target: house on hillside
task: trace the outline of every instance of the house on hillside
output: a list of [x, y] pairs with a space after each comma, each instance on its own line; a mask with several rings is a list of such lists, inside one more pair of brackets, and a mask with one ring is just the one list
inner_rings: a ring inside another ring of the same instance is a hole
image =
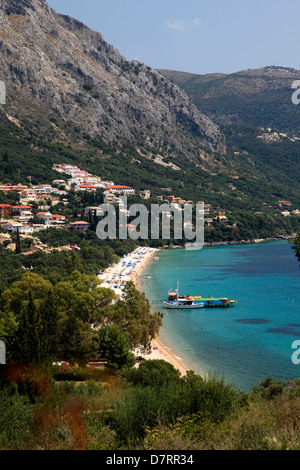
[[17, 211], [21, 213], [23, 211], [31, 211], [32, 207], [29, 205], [15, 205], [17, 206], [12, 206], [12, 209], [15, 211]]
[[113, 193], [110, 190], [106, 195], [105, 193], [104, 204], [121, 204], [121, 199]]
[[37, 201], [38, 198], [35, 189], [31, 188], [27, 188], [27, 189], [22, 190], [21, 195], [22, 198], [27, 200], [30, 201]]
[[23, 223], [29, 222], [30, 219], [33, 218], [33, 213], [30, 211], [21, 211], [20, 216], [18, 218], [19, 221]]
[[167, 200], [169, 204], [170, 204], [177, 205], [175, 204], [181, 205], [185, 204], [186, 201], [179, 197], [176, 197], [173, 195], [169, 196], [167, 196]]
[[61, 188], [66, 188], [66, 190], [68, 186], [66, 181], [62, 180], [53, 180], [52, 183], [52, 187]]
[[86, 216], [89, 216], [89, 214], [96, 215], [96, 217], [99, 217], [103, 215], [103, 209], [101, 207], [97, 206], [89, 206], [85, 208], [84, 212]]
[[[204, 204], [204, 214], [207, 215], [213, 212], [213, 208], [212, 205], [208, 204]], [[202, 204], [204, 203], [200, 201], [196, 204]]]
[[281, 200], [282, 201], [278, 201], [278, 204], [282, 207], [284, 205], [289, 206], [291, 205], [291, 201]]
[[49, 212], [39, 212], [36, 214], [37, 218], [38, 218], [45, 221], [47, 220], [51, 220], [52, 218], [52, 214]]
[[81, 184], [77, 184], [74, 189], [76, 192], [83, 191], [92, 192], [96, 192], [97, 188], [96, 185], [92, 184], [87, 184], [83, 183]]
[[87, 231], [89, 228], [90, 224], [88, 222], [82, 221], [75, 221], [77, 222], [70, 223], [70, 228], [75, 230], [82, 231]]
[[14, 221], [15, 220], [8, 220], [7, 222], [3, 224], [3, 226], [4, 230], [9, 231], [7, 232], [13, 233], [17, 232], [18, 229], [20, 233], [23, 225], [22, 224], [22, 223]]
[[16, 185], [9, 184], [5, 184], [0, 186], [0, 191], [3, 191], [5, 194], [10, 193], [18, 192], [20, 193], [23, 191], [28, 189], [28, 186], [20, 184]]
[[111, 191], [112, 193], [126, 195], [131, 195], [135, 194], [135, 190], [132, 187], [119, 185], [110, 185], [112, 186], [107, 186], [106, 189], [107, 191]]
[[216, 207], [215, 212], [218, 216], [225, 216], [226, 212], [226, 210], [221, 208], [217, 208]]
[[6, 218], [11, 216], [12, 208], [13, 207], [9, 204], [0, 204], [0, 218]]
[[228, 223], [228, 218], [224, 215], [217, 215], [219, 216], [215, 217], [215, 221], [216, 220], [223, 224]]
[[64, 222], [66, 218], [64, 215], [60, 214], [52, 214], [52, 222], [62, 221]]

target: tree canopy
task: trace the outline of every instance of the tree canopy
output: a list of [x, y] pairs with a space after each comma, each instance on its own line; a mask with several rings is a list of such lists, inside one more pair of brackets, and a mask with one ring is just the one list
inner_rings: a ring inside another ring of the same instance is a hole
[[[161, 314], [151, 314], [149, 303], [144, 294], [136, 290], [133, 283], [128, 283], [125, 287], [125, 301], [117, 299], [113, 290], [101, 287], [100, 280], [96, 277], [74, 271], [63, 280], [53, 285], [50, 281], [35, 273], [25, 273], [20, 280], [14, 282], [10, 288], [5, 290], [0, 299], [0, 339], [6, 341], [9, 359], [13, 362], [38, 363], [50, 363], [55, 360], [66, 360], [70, 362], [85, 363], [99, 351], [99, 336], [96, 331], [100, 328], [108, 327], [113, 329], [107, 331], [105, 342], [107, 351], [109, 339], [113, 343], [120, 344], [120, 349], [125, 348], [125, 342], [130, 350], [140, 346], [144, 348], [149, 347], [151, 341], [158, 333], [161, 322]], [[124, 364], [130, 364], [130, 354]], [[113, 364], [118, 364], [118, 360], [111, 360]]]

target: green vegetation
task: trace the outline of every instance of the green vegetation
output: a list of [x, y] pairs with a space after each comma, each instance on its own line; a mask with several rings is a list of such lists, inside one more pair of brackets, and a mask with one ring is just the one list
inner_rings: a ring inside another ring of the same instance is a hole
[[236, 124], [229, 126], [223, 126], [223, 130], [227, 138], [228, 145], [235, 151], [244, 152], [248, 152], [247, 156], [253, 163], [260, 172], [265, 174], [265, 178], [277, 189], [273, 194], [281, 198], [286, 194], [287, 187], [291, 185], [291, 191], [288, 191], [289, 195], [288, 199], [299, 201], [299, 183], [300, 179], [299, 162], [300, 141], [291, 141], [286, 138], [281, 141], [269, 143], [257, 138], [260, 133], [257, 128], [249, 125]]
[[297, 234], [297, 235], [294, 240], [294, 244], [293, 247], [295, 251], [296, 256], [298, 259], [300, 263], [300, 230]]
[[[130, 351], [137, 346], [147, 349], [150, 340], [157, 334], [162, 319], [159, 314], [151, 315], [148, 300], [129, 283], [126, 287], [126, 302], [111, 303], [114, 293], [100, 287], [96, 277], [77, 270], [60, 272], [62, 277], [51, 283], [52, 274], [42, 276], [32, 272], [25, 273], [2, 293], [0, 301], [0, 338], [7, 343], [8, 364], [0, 367], [0, 449], [83, 450], [277, 450], [300, 450], [300, 399], [300, 379], [284, 382], [268, 377], [247, 394], [218, 376], [211, 376], [205, 379], [189, 370], [184, 377], [170, 364], [160, 360], [144, 360], [137, 368], [133, 368], [134, 358]], [[99, 361], [99, 356], [107, 361], [99, 368], [90, 359]], [[296, 252], [299, 257], [299, 234], [295, 241]], [[18, 259], [22, 256], [11, 253], [12, 259]]]
[[142, 363], [138, 369], [125, 369], [123, 373], [109, 372], [104, 369], [70, 367], [66, 365], [43, 368], [38, 367], [2, 366], [0, 380], [0, 449], [83, 450], [221, 450], [299, 450], [299, 406], [300, 383], [298, 379], [291, 382], [281, 382], [269, 377], [247, 395], [220, 378], [210, 377], [205, 380], [190, 371], [183, 377], [170, 365], [162, 361], [150, 360]]
[[101, 350], [102, 349], [103, 353], [107, 360], [107, 367], [112, 370], [119, 370], [125, 367], [132, 367], [135, 363], [135, 359], [133, 354], [131, 353], [129, 340], [125, 333], [120, 326], [113, 324], [114, 325], [104, 327], [99, 331], [100, 345]]
[[[129, 350], [138, 347], [148, 348], [151, 341], [157, 334], [161, 323], [161, 314], [151, 314], [148, 300], [130, 282], [125, 286], [126, 302], [119, 300], [114, 303], [115, 295], [111, 289], [102, 288], [97, 277], [84, 274], [74, 270], [70, 275], [55, 284], [35, 273], [26, 273], [8, 289], [4, 291], [0, 299], [0, 338], [6, 342], [9, 362], [12, 363], [29, 365], [33, 364], [46, 365], [63, 360], [73, 364], [77, 362], [83, 364], [102, 350], [108, 358], [109, 367], [118, 369], [133, 362]], [[97, 335], [97, 327], [103, 328]], [[108, 343], [114, 344], [113, 349]]]
[[[211, 189], [224, 192], [221, 206], [230, 209], [235, 216], [237, 211], [243, 211], [248, 226], [254, 211], [262, 211], [263, 202], [274, 209], [280, 199], [291, 201], [295, 210], [299, 204], [300, 196], [300, 186], [299, 159], [300, 141], [289, 139], [300, 134], [300, 117], [297, 107], [291, 103], [291, 84], [299, 74], [295, 70], [272, 66], [258, 70], [248, 70], [228, 75], [222, 74], [198, 75], [164, 70], [163, 73], [181, 87], [200, 111], [208, 116], [219, 125], [226, 138], [227, 148], [227, 157], [232, 166], [232, 175], [240, 177], [230, 180], [221, 175], [217, 175], [217, 184]], [[287, 134], [288, 137], [281, 137], [277, 142], [269, 142], [257, 138], [262, 132], [261, 128]], [[276, 225], [279, 230], [276, 212], [268, 210], [266, 215], [270, 224], [270, 233]], [[224, 189], [230, 182], [234, 187], [228, 200], [228, 193]], [[255, 230], [258, 221], [254, 221], [250, 230]], [[222, 186], [223, 190], [219, 189], [218, 184]], [[297, 223], [293, 226], [298, 230]], [[212, 200], [216, 197], [213, 193]]]
[[[160, 360], [145, 360], [136, 368], [132, 368], [133, 357], [129, 350], [140, 343], [147, 347], [149, 338], [154, 336], [160, 323], [159, 316], [148, 316], [148, 301], [130, 285], [126, 286], [128, 303], [110, 304], [111, 296], [98, 287], [95, 277], [76, 271], [55, 284], [37, 274], [27, 273], [1, 295], [0, 337], [8, 344], [8, 365], [0, 367], [0, 449], [89, 450], [228, 450], [300, 450], [299, 434], [300, 380], [284, 382], [269, 377], [247, 394], [220, 378], [211, 376], [205, 380], [190, 370], [184, 377], [170, 364]], [[102, 351], [107, 360], [106, 365], [99, 368], [87, 364], [87, 360]], [[92, 324], [104, 325], [98, 332], [91, 328]], [[299, 250], [299, 234], [294, 245]], [[62, 365], [51, 365], [64, 358]]]
[[[131, 239], [100, 241], [95, 234], [97, 217], [84, 215], [85, 206], [103, 203], [103, 192], [76, 194], [72, 189], [63, 200], [49, 208], [51, 212], [64, 215], [69, 222], [84, 217], [92, 228], [84, 234], [69, 230], [48, 230], [35, 234], [41, 242], [56, 250], [50, 254], [40, 251], [24, 255], [30, 244], [17, 233], [13, 238], [16, 243], [15, 252], [0, 246], [1, 265], [0, 278], [0, 338], [7, 346], [7, 366], [0, 366], [0, 449], [87, 450], [205, 450], [267, 450], [300, 449], [300, 379], [284, 382], [269, 377], [247, 394], [218, 377], [202, 378], [190, 370], [184, 377], [168, 362], [146, 359], [135, 368], [136, 361], [132, 351], [138, 348], [147, 352], [162, 323], [162, 313], [151, 313], [149, 301], [129, 282], [124, 289], [126, 301], [116, 299], [112, 290], [102, 288], [96, 274], [136, 248], [136, 242]], [[205, 227], [205, 241], [210, 243], [229, 242], [290, 235], [299, 230], [299, 216], [282, 217], [278, 200], [291, 200], [290, 211], [299, 207], [299, 142], [284, 141], [270, 144], [257, 139], [259, 124], [279, 123], [280, 117], [271, 102], [271, 96], [266, 95], [258, 114], [258, 101], [247, 96], [223, 97], [221, 110], [218, 98], [196, 102], [207, 114], [233, 114], [233, 106], [239, 106], [239, 122], [235, 124], [221, 119], [228, 146], [227, 155], [206, 155], [217, 163], [215, 167], [188, 160], [166, 141], [162, 146], [163, 161], [179, 166], [179, 171], [154, 163], [157, 151], [137, 134], [135, 145], [94, 141], [90, 136], [66, 123], [61, 128], [61, 141], [57, 137], [55, 117], [51, 118], [51, 126], [39, 134], [30, 129], [23, 129], [1, 115], [0, 122], [0, 182], [5, 183], [42, 183], [50, 183], [59, 176], [51, 169], [54, 163], [72, 163], [105, 179], [134, 187], [136, 191], [149, 189], [152, 197], [145, 202], [137, 195], [128, 199], [128, 203], [143, 202], [148, 207], [170, 194], [195, 202], [201, 201], [226, 210], [227, 224], [214, 222], [212, 227]], [[15, 205], [19, 202], [19, 196], [0, 193], [0, 203]], [[300, 262], [300, 231], [294, 242], [295, 253]], [[139, 242], [139, 244], [162, 246], [165, 240]], [[285, 113], [284, 126], [289, 127], [294, 114]], [[190, 76], [189, 89], [193, 94], [197, 87]], [[139, 75], [141, 67], [132, 64], [133, 74]], [[84, 83], [83, 90], [93, 93], [93, 86]], [[171, 240], [166, 244], [183, 244], [184, 240]], [[36, 216], [39, 204], [34, 204], [32, 213]], [[152, 74], [153, 87], [157, 85], [157, 76]], [[209, 93], [211, 85], [205, 84], [202, 89]], [[67, 245], [72, 245], [72, 251], [61, 251]], [[225, 85], [225, 77], [219, 76], [220, 85]], [[202, 149], [191, 148], [191, 154]], [[286, 99], [287, 89], [281, 98]]]
[[[22, 129], [13, 123], [2, 118], [0, 122], [0, 182], [5, 183], [29, 183], [28, 177], [30, 174], [32, 183], [48, 183], [59, 177], [52, 169], [53, 164], [66, 162], [79, 165], [83, 169], [100, 176], [105, 180], [113, 180], [118, 184], [124, 184], [134, 187], [137, 191], [149, 189], [153, 199], [148, 202], [158, 202], [156, 196], [166, 196], [172, 194], [186, 200], [202, 201], [231, 212], [233, 219], [242, 217], [248, 220], [249, 231], [253, 234], [253, 238], [260, 238], [257, 228], [257, 220], [251, 216], [256, 212], [265, 209], [262, 204], [267, 202], [270, 208], [266, 215], [272, 218], [271, 223], [265, 223], [264, 231], [272, 238], [276, 232], [290, 234], [300, 228], [296, 217], [292, 222], [281, 217], [277, 220], [277, 212], [274, 208], [279, 199], [291, 200], [295, 209], [299, 200], [300, 191], [295, 181], [295, 174], [297, 180], [298, 143], [280, 143], [271, 145], [258, 141], [255, 134], [256, 130], [245, 126], [239, 129], [229, 127], [224, 129], [228, 140], [228, 152], [226, 156], [216, 154], [214, 157], [220, 166], [216, 171], [206, 170], [201, 166], [186, 159], [174, 149], [166, 147], [163, 153], [165, 160], [177, 165], [182, 171], [177, 171], [154, 163], [153, 159], [145, 157], [149, 154], [156, 155], [158, 151], [143, 142], [137, 142], [136, 146], [102, 142], [84, 138], [79, 128], [75, 131], [66, 125], [65, 134], [79, 144], [70, 145], [67, 140], [58, 142], [49, 134], [42, 138], [30, 130]], [[87, 205], [96, 204], [103, 201], [102, 190], [95, 197], [86, 193], [79, 196], [72, 191], [67, 194], [68, 206], [64, 205], [62, 201], [49, 209], [66, 216], [67, 220], [74, 221]], [[218, 231], [218, 241], [225, 241], [227, 231], [221, 227]], [[12, 196], [0, 195], [1, 203], [10, 203]], [[238, 157], [233, 153], [238, 150], [249, 152]], [[208, 231], [208, 242], [212, 239]], [[244, 233], [237, 240], [245, 238]], [[171, 188], [166, 193], [165, 188]], [[236, 189], [231, 189], [232, 184]], [[217, 238], [215, 233], [213, 239]]]
[[[75, 270], [79, 270], [82, 274], [94, 275], [116, 262], [125, 254], [127, 254], [135, 249], [136, 243], [130, 239], [123, 241], [118, 240], [104, 241], [100, 241], [94, 232], [90, 231], [86, 234], [81, 233], [69, 230], [52, 230], [34, 234], [43, 242], [56, 250], [48, 254], [42, 251], [37, 251], [29, 255], [17, 254], [8, 250], [2, 245], [0, 245], [1, 266], [0, 279], [0, 294], [6, 289], [10, 287], [13, 281], [20, 280], [25, 271], [33, 272], [50, 280], [53, 284], [65, 280]], [[57, 251], [58, 248], [67, 245], [77, 245], [78, 249], [75, 251]], [[24, 247], [25, 241], [21, 240], [21, 247]]]
[[205, 228], [205, 240], [207, 243], [230, 242], [238, 242], [244, 240], [275, 238], [289, 234], [291, 235], [297, 231], [299, 227], [299, 216], [293, 216], [285, 218], [282, 216], [272, 214], [269, 210], [262, 210], [260, 214], [255, 215], [242, 211], [237, 211], [233, 214], [228, 214], [227, 217], [229, 221], [227, 225], [215, 222], [213, 228]]

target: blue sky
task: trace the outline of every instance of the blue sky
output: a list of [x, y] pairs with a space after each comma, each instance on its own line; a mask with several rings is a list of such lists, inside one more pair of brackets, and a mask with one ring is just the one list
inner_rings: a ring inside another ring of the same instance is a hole
[[162, 68], [202, 74], [219, 72], [230, 73], [251, 68], [257, 68], [269, 65], [277, 65], [300, 69], [300, 0], [118, 0], [48, 0], [48, 4], [58, 12], [72, 16], [80, 20], [93, 29], [102, 33], [106, 41], [116, 47], [127, 60], [137, 59], [155, 69]]

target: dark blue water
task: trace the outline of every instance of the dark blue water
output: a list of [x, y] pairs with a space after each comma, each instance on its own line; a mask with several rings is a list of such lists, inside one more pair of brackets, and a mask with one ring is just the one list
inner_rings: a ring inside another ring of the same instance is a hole
[[[188, 367], [196, 372], [215, 373], [247, 392], [269, 375], [282, 380], [288, 380], [299, 376], [300, 366], [294, 365], [291, 359], [293, 341], [300, 340], [300, 268], [290, 243], [284, 241], [222, 247], [209, 247], [196, 251], [183, 250], [162, 250], [159, 254], [160, 262], [151, 262], [146, 271], [151, 274], [152, 279], [144, 282], [144, 290], [150, 301], [154, 302], [153, 310], [168, 312], [164, 318], [160, 336], [163, 343], [179, 356]], [[193, 295], [223, 297], [237, 300], [235, 307], [227, 309], [164, 310], [161, 302], [167, 298], [168, 289], [175, 287], [179, 277], [180, 293]]]

